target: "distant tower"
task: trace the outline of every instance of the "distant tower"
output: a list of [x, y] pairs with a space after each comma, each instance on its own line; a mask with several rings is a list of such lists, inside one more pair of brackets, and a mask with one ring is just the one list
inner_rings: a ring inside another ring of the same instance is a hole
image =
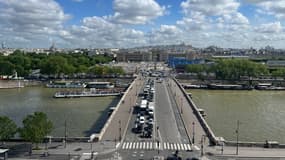
[[55, 49], [55, 43], [53, 41], [52, 44], [50, 48], [48, 49], [51, 51], [55, 51], [56, 47]]
[[6, 48], [5, 43], [6, 42], [2, 42], [1, 46], [3, 50], [4, 49]]

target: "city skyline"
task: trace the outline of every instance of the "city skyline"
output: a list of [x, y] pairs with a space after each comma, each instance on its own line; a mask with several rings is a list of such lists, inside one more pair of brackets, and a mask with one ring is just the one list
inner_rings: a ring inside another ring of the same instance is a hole
[[258, 48], [269, 45], [278, 48], [284, 49], [285, 32], [283, 27], [285, 16], [285, 0], [278, 0], [274, 1], [266, 0], [172, 0], [168, 1], [158, 0], [62, 0], [27, 0], [23, 1], [17, 0], [0, 0], [0, 42], [4, 42], [8, 47], [17, 48], [48, 48], [52, 43], [56, 43], [56, 47], [63, 48], [74, 48], [78, 47], [83, 48], [91, 47], [98, 48], [121, 48], [154, 45], [161, 45], [183, 43], [190, 44], [196, 47], [206, 47], [212, 45], [228, 48], [247, 48], [251, 47]]

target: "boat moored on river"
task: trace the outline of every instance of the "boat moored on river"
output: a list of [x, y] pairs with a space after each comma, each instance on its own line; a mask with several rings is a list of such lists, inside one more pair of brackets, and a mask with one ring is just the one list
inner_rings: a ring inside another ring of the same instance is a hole
[[123, 94], [123, 90], [101, 90], [93, 88], [87, 91], [86, 90], [80, 91], [64, 91], [56, 92], [54, 96], [54, 98], [72, 98], [89, 97], [98, 97], [115, 96], [119, 96]]
[[88, 82], [86, 86], [86, 88], [90, 88], [103, 89], [107, 89], [114, 88], [114, 84], [110, 82]]
[[212, 89], [223, 90], [251, 90], [254, 88], [250, 86], [241, 85], [237, 84], [209, 84], [208, 87], [208, 89]]
[[46, 87], [51, 88], [85, 88], [86, 86], [85, 84], [80, 82], [66, 81], [55, 81], [48, 83], [46, 86]]

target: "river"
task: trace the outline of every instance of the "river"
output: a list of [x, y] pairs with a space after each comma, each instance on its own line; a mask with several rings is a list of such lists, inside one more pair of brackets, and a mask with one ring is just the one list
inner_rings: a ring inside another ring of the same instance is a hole
[[265, 140], [275, 140], [285, 144], [285, 120], [284, 122], [285, 114], [285, 91], [234, 91], [212, 90], [189, 90], [192, 94], [193, 100], [197, 106], [197, 107], [205, 109], [207, 115], [206, 120], [214, 132], [216, 136], [221, 136], [228, 140], [236, 140], [236, 135], [235, 131], [237, 127], [237, 120], [240, 120], [239, 133], [239, 139], [242, 141], [248, 141], [265, 142]]
[[22, 121], [25, 116], [32, 113], [36, 111], [41, 111], [46, 113], [49, 119], [53, 122], [54, 126], [54, 131], [50, 134], [53, 136], [64, 136], [65, 124], [65, 120], [67, 125], [67, 137], [73, 137], [88, 136], [92, 132], [97, 131], [101, 128], [104, 123], [104, 120], [106, 120], [106, 114], [102, 114], [107, 112], [109, 107], [116, 106], [120, 98], [114, 97], [107, 97], [85, 98], [57, 99], [53, 98], [54, 93], [61, 89], [55, 89], [40, 87], [25, 87], [27, 88], [13, 89], [0, 89], [0, 115], [4, 115], [9, 117], [16, 122], [18, 126], [22, 126]]

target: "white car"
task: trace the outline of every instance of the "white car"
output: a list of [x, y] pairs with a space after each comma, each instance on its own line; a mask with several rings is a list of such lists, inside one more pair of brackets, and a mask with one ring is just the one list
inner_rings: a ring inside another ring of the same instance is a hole
[[142, 115], [139, 119], [139, 123], [142, 124], [146, 123], [145, 122], [145, 117], [143, 116]]

